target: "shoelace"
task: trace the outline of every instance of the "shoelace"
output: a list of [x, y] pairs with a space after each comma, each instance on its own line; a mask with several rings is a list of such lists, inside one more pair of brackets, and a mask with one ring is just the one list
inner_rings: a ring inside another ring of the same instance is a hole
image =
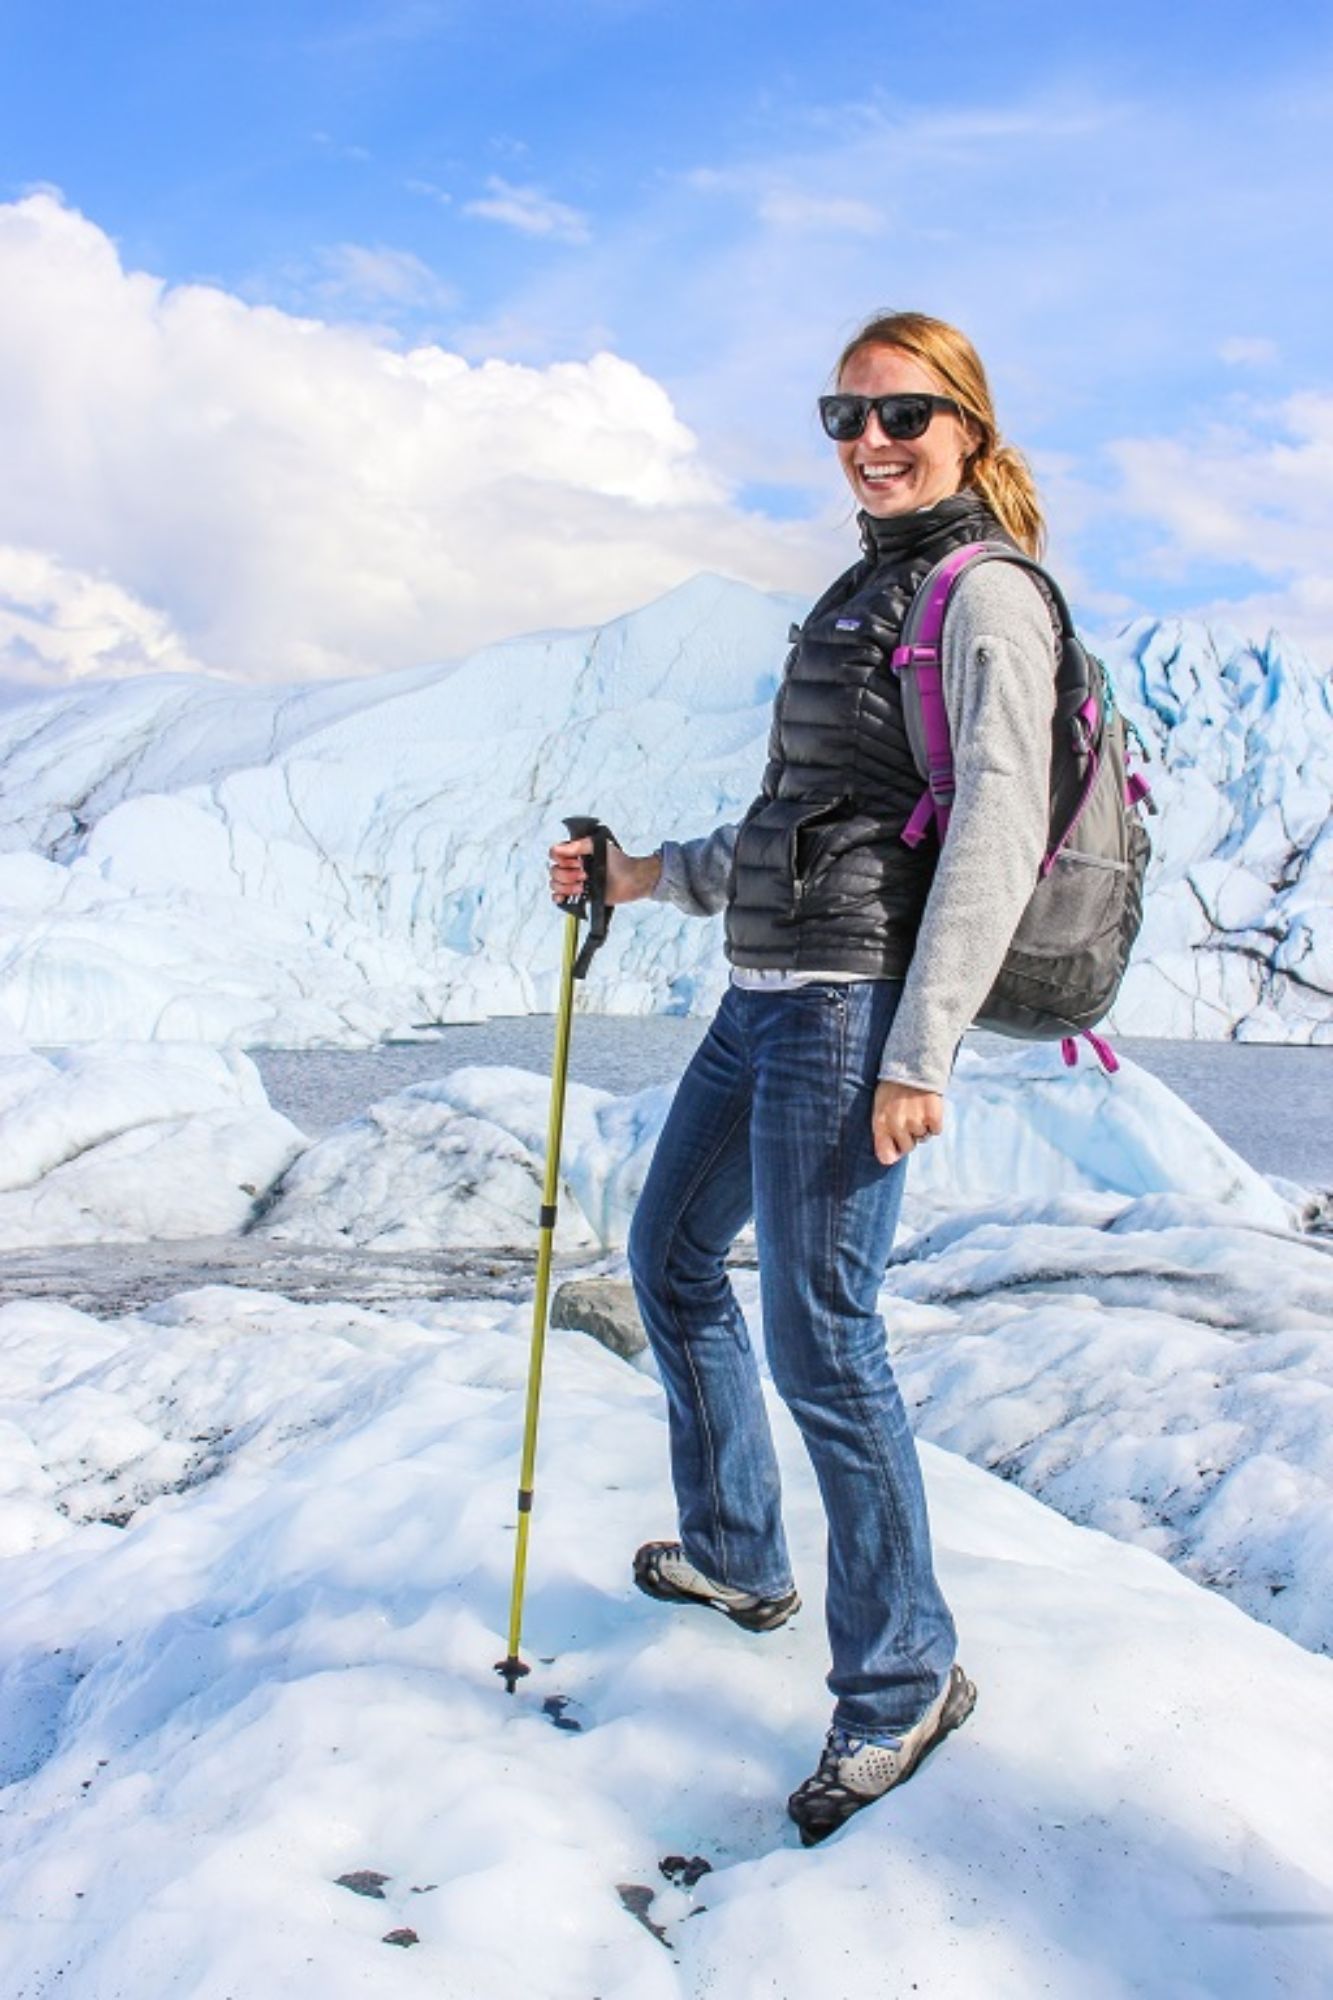
[[[856, 1738], [840, 1727], [834, 1726], [827, 1733], [824, 1757], [821, 1761], [838, 1762], [845, 1756], [854, 1756], [870, 1745], [870, 1739]], [[873, 1746], [898, 1753], [903, 1749], [902, 1739], [894, 1739], [887, 1743]]]
[[[679, 1543], [671, 1543], [663, 1546], [657, 1554], [652, 1565], [655, 1574], [660, 1578], [665, 1567], [669, 1563], [679, 1562], [691, 1568], [701, 1584], [706, 1584], [711, 1591], [724, 1592], [727, 1587], [716, 1585], [690, 1564], [684, 1554], [683, 1545]], [[727, 1593], [737, 1595], [741, 1593]]]

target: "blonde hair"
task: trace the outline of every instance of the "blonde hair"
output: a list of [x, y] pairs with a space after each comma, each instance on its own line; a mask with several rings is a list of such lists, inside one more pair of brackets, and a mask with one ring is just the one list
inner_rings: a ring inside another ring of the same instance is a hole
[[835, 379], [839, 381], [850, 359], [865, 347], [882, 345], [896, 348], [920, 361], [962, 407], [979, 441], [964, 462], [962, 485], [978, 492], [999, 522], [1028, 555], [1040, 557], [1045, 541], [1045, 525], [1032, 473], [1022, 453], [1001, 440], [985, 370], [974, 346], [960, 330], [941, 320], [914, 311], [876, 314], [849, 341], [838, 360]]

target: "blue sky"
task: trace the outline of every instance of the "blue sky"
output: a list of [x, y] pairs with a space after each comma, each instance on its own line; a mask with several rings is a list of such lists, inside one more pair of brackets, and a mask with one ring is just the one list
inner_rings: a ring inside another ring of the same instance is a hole
[[1252, 4], [1112, 4], [796, 5], [787, 0], [590, 0], [573, 5], [433, 0], [103, 5], [12, 0], [0, 10], [0, 202], [47, 185], [114, 240], [126, 268], [218, 287], [246, 303], [368, 328], [391, 346], [432, 342], [477, 362], [493, 356], [543, 369], [609, 349], [661, 383], [738, 509], [776, 523], [829, 521], [839, 496], [811, 406], [846, 330], [874, 307], [912, 305], [958, 320], [990, 366], [1005, 431], [1036, 460], [1055, 530], [1053, 548], [1093, 616], [1196, 608], [1260, 622], [1273, 615], [1333, 656], [1333, 601], [1313, 574], [1333, 529], [1333, 353], [1328, 245], [1333, 241], [1333, 9], [1294, 3], [1261, 20]]

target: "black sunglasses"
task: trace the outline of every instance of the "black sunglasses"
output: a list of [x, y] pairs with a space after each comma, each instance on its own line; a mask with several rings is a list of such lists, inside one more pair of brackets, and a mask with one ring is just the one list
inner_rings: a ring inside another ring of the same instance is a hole
[[836, 442], [847, 442], [862, 437], [872, 408], [884, 433], [890, 439], [907, 441], [919, 438], [926, 432], [936, 412], [949, 412], [962, 419], [965, 413], [955, 400], [939, 395], [910, 393], [892, 394], [875, 397], [838, 393], [819, 397], [820, 417], [826, 434]]

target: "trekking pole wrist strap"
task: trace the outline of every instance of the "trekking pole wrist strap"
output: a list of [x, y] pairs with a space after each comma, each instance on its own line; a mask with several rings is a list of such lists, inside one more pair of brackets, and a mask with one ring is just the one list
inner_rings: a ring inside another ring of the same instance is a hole
[[573, 977], [578, 980], [584, 977], [593, 956], [606, 938], [613, 910], [606, 900], [607, 862], [607, 844], [619, 845], [609, 827], [593, 816], [574, 816], [563, 819], [571, 840], [591, 838], [593, 852], [583, 857], [584, 887], [576, 896], [559, 899], [561, 907], [577, 919], [588, 917], [589, 929], [573, 967]]

